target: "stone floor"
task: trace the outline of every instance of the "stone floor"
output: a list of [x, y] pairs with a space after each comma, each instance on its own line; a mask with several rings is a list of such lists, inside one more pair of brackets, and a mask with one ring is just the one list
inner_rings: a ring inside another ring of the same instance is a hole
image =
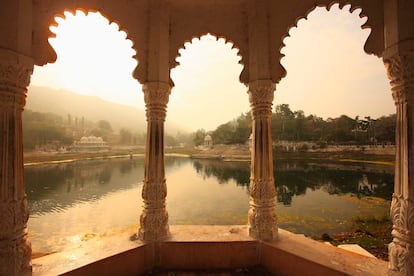
[[209, 270], [187, 271], [180, 270], [170, 271], [164, 271], [160, 269], [155, 269], [144, 276], [270, 276], [271, 274], [262, 267], [258, 266], [260, 267], [243, 268], [232, 270]]

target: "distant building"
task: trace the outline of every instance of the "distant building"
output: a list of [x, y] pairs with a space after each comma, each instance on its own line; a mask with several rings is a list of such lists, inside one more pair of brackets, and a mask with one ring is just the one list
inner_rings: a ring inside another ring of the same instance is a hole
[[104, 142], [102, 137], [90, 136], [87, 137], [85, 136], [80, 139], [80, 140], [75, 142], [72, 147], [71, 146], [72, 151], [87, 152], [107, 151], [111, 148], [110, 147], [105, 141]]
[[208, 147], [212, 147], [213, 145], [213, 140], [211, 136], [207, 134], [204, 139], [204, 146]]

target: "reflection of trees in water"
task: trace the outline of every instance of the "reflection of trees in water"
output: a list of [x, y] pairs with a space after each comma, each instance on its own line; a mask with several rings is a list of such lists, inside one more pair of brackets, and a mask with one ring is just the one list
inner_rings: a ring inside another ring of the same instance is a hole
[[106, 166], [104, 166], [99, 174], [98, 178], [99, 184], [106, 184], [110, 181], [112, 172], [111, 173], [111, 168], [108, 163]]
[[217, 160], [196, 160], [193, 162], [193, 166], [197, 173], [205, 179], [213, 176], [217, 178], [219, 184], [227, 184], [230, 180], [234, 180], [238, 186], [248, 187], [249, 183], [250, 175], [250, 170], [249, 163], [245, 162], [225, 162]]
[[132, 170], [132, 169], [136, 167], [136, 162], [133, 162], [132, 160], [129, 162], [124, 162], [119, 165], [119, 170], [121, 174], [129, 174]]
[[[108, 160], [77, 162], [64, 164], [30, 167], [25, 168], [25, 185], [28, 196], [31, 213], [35, 214], [65, 207], [80, 201], [96, 200], [108, 193], [116, 190], [130, 188], [132, 183], [137, 183], [143, 179], [144, 159], [127, 160]], [[313, 190], [321, 189], [330, 194], [352, 194], [359, 197], [374, 196], [390, 200], [393, 189], [393, 174], [385, 170], [379, 170], [375, 167], [363, 167], [327, 164], [314, 164], [303, 162], [276, 162], [274, 169], [275, 186], [277, 191], [277, 201], [290, 206], [293, 196], [304, 195], [308, 189]], [[225, 162], [218, 160], [192, 160], [188, 158], [167, 157], [166, 162], [166, 170], [176, 170], [191, 161], [197, 174], [206, 179], [212, 177], [216, 178], [218, 183], [225, 184], [232, 180], [239, 186], [244, 187], [247, 193], [250, 179], [250, 164], [246, 162]]]
[[[321, 189], [331, 195], [353, 194], [359, 197], [370, 196], [374, 196], [390, 200], [393, 189], [393, 174], [385, 171], [373, 168], [339, 165], [335, 165], [313, 164], [302, 161], [303, 162], [275, 162], [274, 171], [275, 184], [277, 192], [277, 201], [281, 202], [285, 205], [291, 205], [293, 196], [304, 195], [308, 189], [313, 190]], [[248, 187], [250, 175], [250, 167], [249, 163], [234, 162], [225, 162], [217, 160], [194, 160], [193, 166], [197, 173], [204, 178], [214, 177], [218, 179], [218, 183], [224, 184], [233, 179], [238, 185]]]
[[166, 170], [172, 170], [170, 169], [176, 170], [180, 168], [184, 165], [192, 161], [187, 157], [182, 157], [170, 156], [166, 156], [165, 159], [165, 166]]
[[276, 186], [277, 197], [277, 201], [280, 202], [281, 202], [285, 205], [290, 206], [292, 202], [292, 198], [295, 194], [295, 192], [289, 190], [289, 187], [288, 187], [284, 185], [280, 186]]
[[281, 164], [281, 166], [275, 166], [275, 183], [278, 195], [278, 201], [290, 206], [293, 196], [305, 194], [307, 189], [315, 190], [320, 189], [332, 195], [353, 194], [359, 197], [370, 196], [374, 196], [390, 200], [393, 189], [393, 175], [384, 171], [376, 172], [361, 170], [353, 170], [341, 168], [330, 168], [323, 165], [312, 165], [302, 169], [302, 166], [297, 166], [293, 169], [286, 169], [286, 165]]
[[[143, 172], [143, 160], [97, 160], [95, 161], [82, 161], [64, 164], [29, 167], [25, 168], [25, 183], [26, 191], [28, 195], [29, 206], [31, 214], [39, 214], [53, 210], [59, 210], [72, 205], [77, 202], [84, 202], [98, 199], [108, 193], [120, 189], [130, 188], [131, 182], [131, 177], [137, 176], [137, 182], [142, 178]], [[125, 176], [121, 179], [124, 174], [129, 176]]]

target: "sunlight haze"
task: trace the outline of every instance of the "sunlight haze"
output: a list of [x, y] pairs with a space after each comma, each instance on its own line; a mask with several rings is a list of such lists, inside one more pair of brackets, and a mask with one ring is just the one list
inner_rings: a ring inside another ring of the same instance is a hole
[[[274, 105], [285, 103], [290, 105], [292, 110], [303, 110], [306, 115], [315, 114], [324, 118], [337, 117], [343, 114], [353, 117], [357, 115], [376, 117], [392, 114], [395, 110], [384, 66], [381, 59], [363, 52], [364, 43], [370, 32], [369, 29], [362, 30], [360, 26], [367, 20], [359, 17], [359, 9], [350, 14], [348, 5], [341, 11], [336, 4], [329, 12], [319, 7], [309, 15], [308, 20], [300, 20], [297, 27], [291, 29], [288, 36], [283, 42], [287, 45], [281, 50], [285, 56], [281, 62], [287, 71], [287, 77], [276, 85]], [[132, 57], [136, 54], [132, 48], [132, 42], [126, 39], [126, 33], [119, 30], [119, 26], [109, 22], [98, 13], [90, 13], [87, 17], [80, 11], [75, 16], [70, 13], [65, 13], [66, 19], [57, 18], [58, 27], [50, 27], [57, 37], [49, 40], [58, 55], [57, 63], [35, 68], [31, 84], [67, 90], [86, 95], [96, 95], [103, 99], [144, 109], [143, 95], [140, 84], [131, 75], [137, 63]], [[181, 64], [172, 70], [171, 77], [175, 84], [168, 105], [167, 119], [191, 131], [201, 128], [211, 130], [249, 110], [248, 98], [245, 86], [238, 81], [243, 66], [238, 63], [240, 59], [237, 49], [232, 49], [232, 44], [209, 35], [185, 44], [185, 49], [181, 49], [177, 61]]]

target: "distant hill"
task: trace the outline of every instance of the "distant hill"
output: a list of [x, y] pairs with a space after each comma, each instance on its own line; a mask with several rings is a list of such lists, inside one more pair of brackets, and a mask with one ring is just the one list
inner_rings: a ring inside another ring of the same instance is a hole
[[[45, 87], [30, 86], [28, 90], [27, 102], [25, 108], [39, 112], [48, 112], [57, 114], [66, 118], [69, 113], [73, 117], [85, 117], [85, 119], [92, 121], [107, 120], [115, 131], [125, 128], [135, 131], [140, 132], [146, 131], [146, 119], [144, 110], [125, 105], [115, 103], [103, 100], [99, 97], [82, 95], [75, 92]], [[170, 133], [174, 134], [178, 131], [182, 131], [182, 128], [178, 127], [174, 122], [168, 122], [168, 128]]]

